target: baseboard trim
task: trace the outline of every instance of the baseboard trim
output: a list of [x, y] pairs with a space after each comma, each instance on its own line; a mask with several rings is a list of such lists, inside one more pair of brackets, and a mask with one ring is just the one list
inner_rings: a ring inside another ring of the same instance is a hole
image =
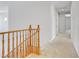
[[78, 56], [79, 56], [78, 50], [74, 43], [73, 44], [75, 49]]

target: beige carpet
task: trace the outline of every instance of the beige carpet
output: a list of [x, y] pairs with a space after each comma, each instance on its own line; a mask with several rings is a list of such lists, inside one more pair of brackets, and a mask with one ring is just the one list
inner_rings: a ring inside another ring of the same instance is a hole
[[58, 36], [51, 42], [47, 44], [41, 52], [41, 54], [39, 56], [34, 54], [29, 55], [28, 57], [31, 58], [51, 58], [49, 57], [54, 58], [74, 58], [78, 57], [78, 56], [73, 45], [71, 39], [67, 36], [69, 35], [63, 34], [58, 34]]

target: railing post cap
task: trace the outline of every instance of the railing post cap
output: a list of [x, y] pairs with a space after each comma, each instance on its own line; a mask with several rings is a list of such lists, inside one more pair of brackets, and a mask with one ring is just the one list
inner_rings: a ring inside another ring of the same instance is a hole
[[29, 29], [31, 29], [31, 25], [29, 25]]
[[38, 27], [40, 26], [39, 24]]
[[30, 27], [32, 26], [30, 25], [29, 25]]
[[40, 29], [40, 25], [36, 25], [39, 27], [36, 28]]

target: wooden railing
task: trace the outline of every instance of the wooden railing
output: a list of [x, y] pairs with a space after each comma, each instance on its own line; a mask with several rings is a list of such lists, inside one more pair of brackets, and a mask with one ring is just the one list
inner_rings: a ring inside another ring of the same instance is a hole
[[[2, 38], [2, 58], [7, 58], [5, 57], [12, 58], [19, 58], [17, 57], [23, 58], [27, 56], [31, 53], [34, 53], [39, 55], [40, 53], [40, 29], [38, 24], [38, 27], [36, 29], [32, 29], [31, 25], [29, 25], [29, 29], [18, 30], [5, 32], [0, 33], [0, 34]], [[5, 40], [8, 39], [7, 42], [7, 46], [6, 44], [7, 48], [7, 51], [5, 51], [5, 47], [6, 49], [5, 44]], [[3, 38], [5, 37], [5, 34], [7, 34], [7, 38]], [[7, 52], [7, 54], [4, 53]]]

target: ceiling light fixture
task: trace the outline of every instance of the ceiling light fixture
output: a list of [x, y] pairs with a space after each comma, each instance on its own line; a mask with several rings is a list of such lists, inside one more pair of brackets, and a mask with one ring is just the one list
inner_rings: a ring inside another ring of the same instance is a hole
[[72, 15], [70, 14], [65, 14], [66, 17], [70, 17]]

